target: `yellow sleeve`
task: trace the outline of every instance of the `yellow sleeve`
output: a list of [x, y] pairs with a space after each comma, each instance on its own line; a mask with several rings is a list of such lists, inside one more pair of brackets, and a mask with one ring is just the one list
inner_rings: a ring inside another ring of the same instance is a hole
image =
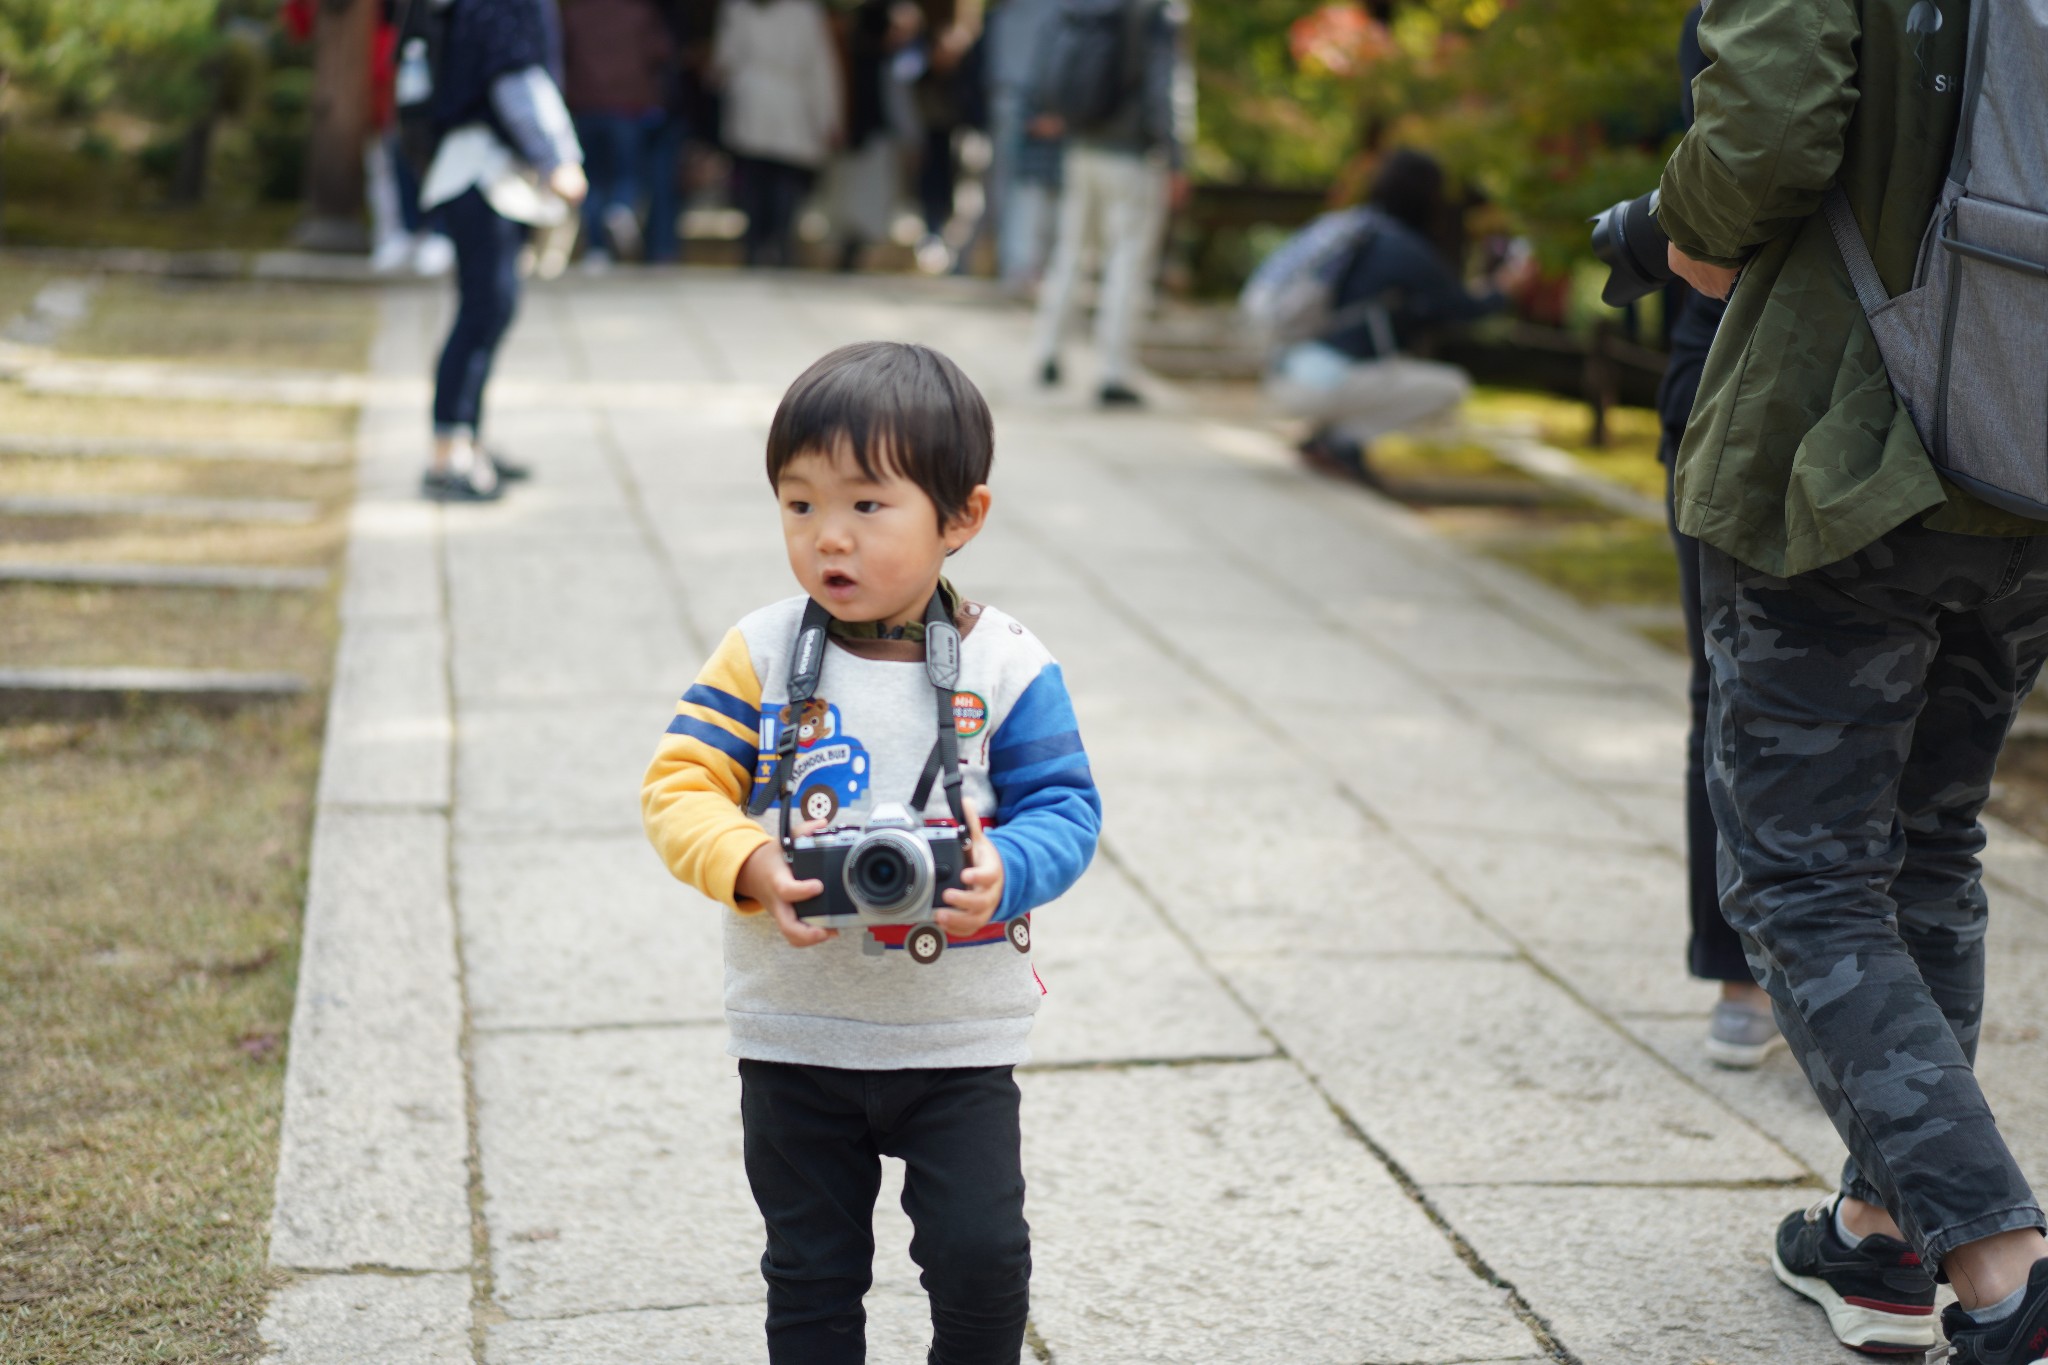
[[744, 636], [736, 629], [730, 631], [681, 700], [643, 780], [643, 820], [649, 839], [674, 876], [738, 911], [759, 911], [757, 903], [736, 901], [734, 883], [744, 862], [771, 837], [744, 810], [760, 760], [759, 745], [761, 689]]

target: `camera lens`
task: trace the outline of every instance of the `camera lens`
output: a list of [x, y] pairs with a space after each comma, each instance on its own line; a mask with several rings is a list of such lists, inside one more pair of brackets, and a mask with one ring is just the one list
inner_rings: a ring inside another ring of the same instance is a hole
[[1620, 307], [1656, 291], [1673, 278], [1666, 255], [1668, 240], [1655, 217], [1660, 193], [1656, 191], [1615, 205], [1593, 219], [1592, 244], [1596, 256], [1611, 269], [1601, 296], [1609, 306]]
[[862, 912], [873, 916], [899, 917], [926, 909], [929, 905], [935, 869], [929, 848], [922, 837], [902, 831], [881, 829], [865, 836], [848, 852], [842, 877], [848, 896]]

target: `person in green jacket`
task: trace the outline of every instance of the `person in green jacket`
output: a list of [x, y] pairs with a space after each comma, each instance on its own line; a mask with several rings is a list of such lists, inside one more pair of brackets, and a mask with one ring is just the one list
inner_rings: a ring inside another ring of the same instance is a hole
[[1773, 1252], [1779, 1278], [1823, 1306], [1839, 1339], [1864, 1350], [1918, 1350], [1934, 1343], [1934, 1280], [1951, 1280], [1961, 1301], [1943, 1321], [1960, 1365], [2028, 1365], [2048, 1358], [2048, 1221], [2001, 1135], [1972, 1070], [1982, 1016], [1987, 905], [1978, 858], [1986, 839], [1979, 819], [2005, 733], [2048, 656], [2048, 528], [1985, 505], [1940, 478], [1893, 390], [1820, 205], [1831, 186], [1843, 187], [1889, 292], [1904, 292], [1953, 150], [1960, 114], [1971, 0], [1712, 0], [1699, 34], [1710, 65], [1693, 87], [1698, 119], [1665, 168], [1659, 213], [1677, 271], [1704, 294], [1730, 299], [1679, 454], [1675, 477], [1678, 526], [1701, 541], [1701, 599], [1713, 679], [1707, 735], [1709, 792], [1722, 843], [1721, 900], [1801, 1066], [1850, 1150], [1839, 1193], [1782, 1223]]

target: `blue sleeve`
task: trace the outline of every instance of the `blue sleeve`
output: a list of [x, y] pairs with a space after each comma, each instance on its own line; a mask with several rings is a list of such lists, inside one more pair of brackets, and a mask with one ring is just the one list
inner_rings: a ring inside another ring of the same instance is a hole
[[1092, 860], [1101, 826], [1101, 805], [1059, 665], [1047, 664], [1013, 704], [993, 737], [990, 749], [990, 777], [996, 795], [998, 827], [988, 833], [1004, 861], [1005, 889], [996, 919], [1013, 920], [1059, 897], [1077, 881]]

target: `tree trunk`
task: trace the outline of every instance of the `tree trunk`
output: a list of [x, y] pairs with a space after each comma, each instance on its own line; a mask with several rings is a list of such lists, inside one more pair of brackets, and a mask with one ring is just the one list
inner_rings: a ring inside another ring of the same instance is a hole
[[366, 251], [368, 243], [364, 221], [364, 144], [370, 130], [369, 67], [377, 13], [376, 0], [321, 0], [315, 34], [315, 62], [306, 192], [306, 214], [295, 236], [298, 244], [311, 250]]

